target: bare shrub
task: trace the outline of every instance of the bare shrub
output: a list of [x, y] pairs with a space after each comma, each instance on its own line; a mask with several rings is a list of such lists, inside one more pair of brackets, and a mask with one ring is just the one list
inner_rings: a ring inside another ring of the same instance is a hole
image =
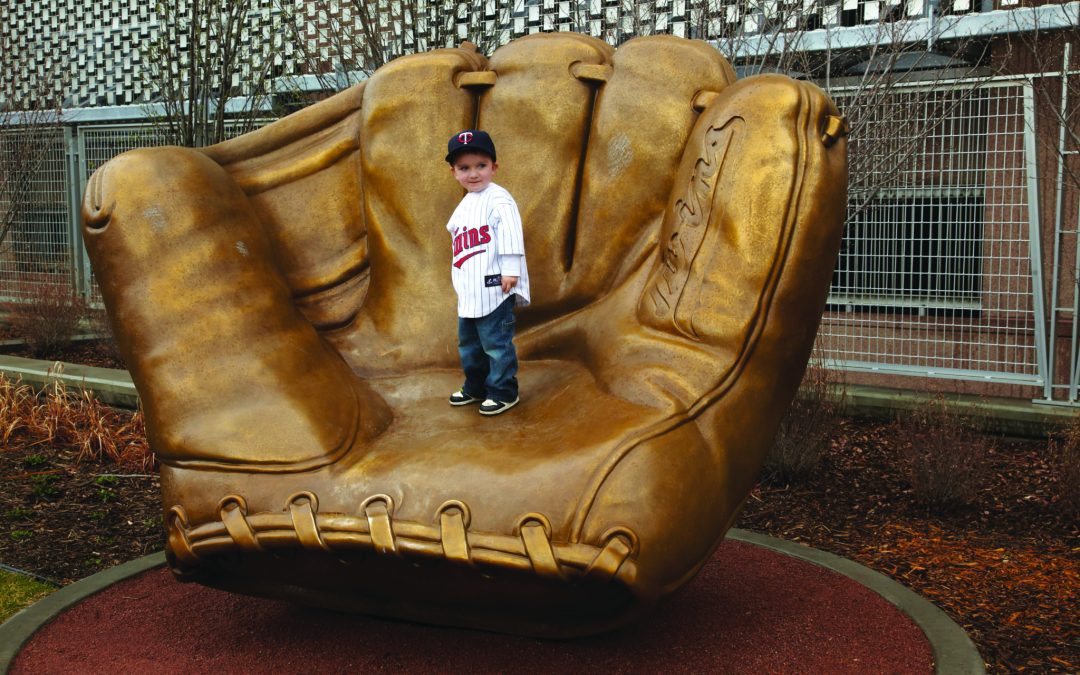
[[11, 303], [9, 320], [15, 337], [24, 340], [31, 353], [37, 358], [50, 359], [56, 358], [65, 347], [69, 346], [87, 312], [85, 300], [70, 287], [62, 283], [46, 282], [30, 287], [26, 301]]
[[1057, 498], [1058, 503], [1067, 513], [1080, 515], [1080, 415], [1073, 417], [1070, 423], [1058, 433], [1051, 436], [1048, 446], [1051, 464], [1055, 473]]
[[774, 484], [785, 484], [805, 480], [815, 469], [833, 437], [844, 410], [846, 398], [846, 389], [837, 371], [827, 368], [822, 358], [814, 357], [808, 366], [796, 397], [781, 423], [777, 436], [764, 464], [764, 477]]
[[87, 390], [70, 390], [61, 381], [55, 381], [37, 393], [30, 384], [10, 380], [0, 373], [0, 446], [9, 448], [18, 445], [38, 445], [75, 452], [77, 461], [108, 461], [149, 470], [155, 462], [146, 439], [144, 417], [141, 410], [133, 413], [104, 405]]
[[974, 500], [982, 479], [984, 455], [988, 449], [985, 438], [980, 436], [979, 425], [969, 416], [964, 415], [955, 404], [940, 394], [912, 410], [898, 414], [896, 424], [902, 454], [901, 465], [912, 488], [916, 504], [934, 512], [944, 512], [969, 504]]

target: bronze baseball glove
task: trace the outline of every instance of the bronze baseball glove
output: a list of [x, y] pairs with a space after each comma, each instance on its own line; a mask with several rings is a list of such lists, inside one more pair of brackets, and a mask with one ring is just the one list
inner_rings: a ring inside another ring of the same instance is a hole
[[[595, 633], [627, 622], [690, 579], [722, 539], [757, 477], [762, 459], [802, 376], [822, 310], [841, 234], [846, 188], [845, 123], [818, 88], [777, 75], [736, 81], [731, 66], [708, 44], [666, 36], [633, 39], [618, 49], [579, 34], [544, 34], [516, 40], [486, 59], [467, 46], [395, 59], [364, 83], [248, 135], [202, 150], [151, 148], [122, 154], [93, 174], [83, 206], [87, 244], [120, 345], [145, 407], [150, 442], [160, 460], [170, 563], [179, 577], [235, 591], [422, 621], [557, 637]], [[461, 385], [446, 221], [463, 194], [443, 162], [446, 139], [463, 128], [488, 129], [500, 148], [497, 181], [511, 191], [522, 210], [534, 303], [517, 317], [522, 404], [495, 419], [447, 405], [446, 396]]]

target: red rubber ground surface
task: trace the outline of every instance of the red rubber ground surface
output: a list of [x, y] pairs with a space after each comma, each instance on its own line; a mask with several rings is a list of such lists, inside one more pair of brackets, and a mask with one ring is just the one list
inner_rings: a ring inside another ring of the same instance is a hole
[[696, 578], [654, 614], [634, 626], [607, 635], [568, 642], [554, 642], [380, 620], [299, 607], [281, 602], [233, 595], [192, 584], [179, 584], [165, 569], [156, 569], [115, 585], [75, 606], [37, 633], [16, 658], [12, 674], [67, 673], [332, 673], [385, 671], [408, 672], [580, 672], [584, 671], [722, 673], [932, 673], [932, 651], [924, 635], [908, 617], [871, 591], [842, 576], [793, 558], [741, 542], [725, 542]]

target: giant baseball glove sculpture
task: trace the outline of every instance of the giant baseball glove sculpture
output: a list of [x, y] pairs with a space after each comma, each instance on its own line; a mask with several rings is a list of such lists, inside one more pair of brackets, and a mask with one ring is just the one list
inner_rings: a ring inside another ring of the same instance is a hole
[[[806, 366], [839, 243], [846, 187], [845, 123], [820, 89], [775, 75], [735, 82], [732, 68], [707, 44], [665, 36], [635, 39], [616, 50], [581, 35], [555, 34], [519, 39], [486, 59], [467, 46], [396, 59], [363, 84], [253, 133], [201, 151], [173, 148], [139, 150], [117, 157], [92, 176], [83, 207], [87, 244], [118, 339], [145, 407], [150, 441], [160, 460], [169, 558], [176, 575], [225, 589], [429, 622], [558, 637], [598, 632], [627, 622], [687, 581], [706, 560], [737, 514]], [[496, 419], [446, 405], [446, 395], [460, 386], [446, 221], [462, 194], [442, 159], [449, 135], [472, 126], [490, 130], [499, 147], [499, 181], [516, 196], [525, 225], [534, 304], [517, 317], [523, 404]]]

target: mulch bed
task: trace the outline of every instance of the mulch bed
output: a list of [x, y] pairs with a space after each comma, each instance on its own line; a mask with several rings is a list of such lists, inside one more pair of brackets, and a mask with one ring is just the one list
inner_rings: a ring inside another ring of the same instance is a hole
[[894, 424], [846, 419], [817, 471], [799, 486], [757, 486], [736, 526], [839, 554], [892, 577], [935, 603], [968, 632], [992, 672], [1080, 672], [1080, 524], [1055, 502], [1057, 478], [1048, 464], [1046, 441], [979, 437], [986, 447], [979, 471], [983, 479], [975, 503], [945, 514], [934, 514], [914, 505], [910, 488], [897, 468], [901, 457]]
[[[1055, 502], [1058, 480], [1047, 461], [1047, 442], [982, 437], [982, 486], [973, 505], [938, 515], [916, 506], [899, 467], [902, 455], [894, 425], [877, 421], [845, 419], [815, 474], [797, 486], [760, 485], [755, 489], [737, 526], [837, 553], [888, 575], [933, 601], [970, 634], [992, 672], [1080, 672], [1080, 525]], [[76, 452], [16, 441], [0, 451], [0, 562], [64, 583], [163, 548], [157, 475], [102, 460], [76, 462]]]
[[33, 573], [55, 583], [67, 584], [107, 568], [162, 549], [165, 542], [161, 527], [160, 491], [157, 473], [143, 473], [141, 468], [104, 462], [76, 462], [76, 451], [20, 444], [0, 450], [0, 563]]

